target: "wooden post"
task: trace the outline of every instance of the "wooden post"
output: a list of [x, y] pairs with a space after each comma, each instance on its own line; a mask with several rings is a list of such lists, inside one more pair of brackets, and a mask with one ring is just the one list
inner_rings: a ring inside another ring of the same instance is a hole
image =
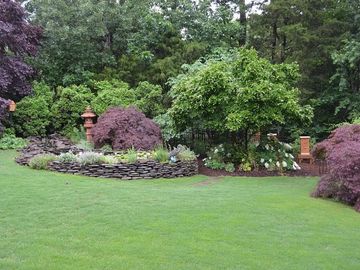
[[299, 163], [303, 163], [305, 161], [309, 161], [310, 164], [314, 163], [313, 162], [313, 158], [310, 152], [310, 136], [301, 136], [300, 139], [300, 154], [298, 155], [298, 159]]

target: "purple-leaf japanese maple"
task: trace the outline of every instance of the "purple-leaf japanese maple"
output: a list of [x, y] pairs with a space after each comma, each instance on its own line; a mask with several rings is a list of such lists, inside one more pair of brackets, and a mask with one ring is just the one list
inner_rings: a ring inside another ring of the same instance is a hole
[[147, 118], [144, 114], [133, 107], [125, 108], [119, 108], [115, 107], [107, 110], [105, 113], [100, 116], [97, 123], [92, 130], [95, 146], [99, 148], [107, 144], [112, 146], [113, 150], [125, 150], [133, 147], [137, 150], [152, 150], [158, 145], [162, 145], [161, 130], [152, 120]]
[[7, 107], [8, 101], [10, 99], [17, 101], [31, 93], [31, 85], [29, 81], [34, 74], [34, 70], [29, 65], [25, 63], [24, 58], [27, 56], [35, 56], [39, 45], [42, 31], [41, 28], [31, 25], [28, 21], [25, 11], [18, 2], [11, 0], [0, 0], [0, 100], [0, 134], [1, 134], [3, 127], [1, 123], [4, 121], [7, 115], [5, 108]]
[[316, 145], [314, 149], [314, 155], [319, 158], [326, 158], [329, 169], [329, 173], [322, 177], [316, 189], [313, 193], [314, 197], [332, 198], [353, 206], [356, 210], [360, 212], [360, 125], [345, 125], [333, 131], [329, 138]]

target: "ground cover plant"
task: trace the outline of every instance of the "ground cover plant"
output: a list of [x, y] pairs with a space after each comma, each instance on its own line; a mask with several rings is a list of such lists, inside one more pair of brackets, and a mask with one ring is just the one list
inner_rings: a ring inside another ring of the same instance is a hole
[[345, 203], [354, 206], [355, 209], [360, 212], [360, 130], [360, 125], [353, 125], [347, 124], [333, 131], [329, 138], [320, 143], [315, 146], [314, 153], [318, 158], [326, 159], [328, 164], [329, 172], [322, 177], [316, 189], [312, 195], [316, 197], [331, 198]]
[[0, 269], [47, 269], [146, 269], [150, 270], [187, 269], [212, 270], [223, 269], [296, 269], [357, 270], [360, 265], [360, 232], [358, 228], [360, 216], [347, 206], [330, 201], [314, 199], [308, 196], [316, 184], [317, 178], [289, 178], [285, 177], [253, 178], [226, 177], [210, 179], [204, 176], [197, 176], [189, 178], [147, 181], [117, 181], [109, 179], [104, 180], [49, 172], [40, 172], [16, 165], [13, 160], [16, 152], [0, 152]]
[[[170, 152], [164, 147], [158, 147], [152, 151], [138, 151], [133, 148], [111, 154], [104, 155], [102, 152], [86, 151], [75, 154], [71, 152], [62, 153], [57, 156], [49, 153], [41, 154], [35, 156], [29, 160], [29, 166], [34, 169], [47, 170], [50, 162], [55, 161], [62, 163], [77, 163], [81, 165], [108, 164], [112, 164], [127, 163], [132, 164], [138, 161], [145, 161], [152, 160], [161, 163], [176, 163], [177, 161], [192, 162], [196, 161], [197, 157], [193, 151], [183, 145], [177, 147], [175, 153], [174, 150]], [[17, 149], [14, 147], [2, 147], [0, 143], [0, 149]]]

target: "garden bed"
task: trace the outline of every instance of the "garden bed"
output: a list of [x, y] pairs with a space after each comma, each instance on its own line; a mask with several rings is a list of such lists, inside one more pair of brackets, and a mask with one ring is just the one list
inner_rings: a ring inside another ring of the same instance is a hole
[[172, 178], [188, 176], [192, 176], [198, 174], [198, 165], [196, 161], [190, 162], [181, 162], [181, 161], [174, 163], [161, 163], [154, 161], [148, 160], [146, 161], [141, 161], [131, 164], [122, 163], [116, 164], [100, 164], [82, 165], [78, 163], [63, 163], [56, 161], [51, 162], [48, 166], [49, 170], [66, 173], [89, 176], [92, 177], [115, 178], [126, 180], [163, 178]]
[[283, 172], [282, 174], [278, 171], [269, 171], [265, 169], [256, 169], [252, 171], [246, 172], [238, 170], [234, 172], [228, 172], [224, 170], [216, 170], [205, 167], [203, 160], [199, 159], [198, 160], [199, 174], [210, 176], [240, 176], [255, 177], [278, 176], [284, 175], [287, 176], [321, 176], [321, 172], [319, 169], [319, 165], [315, 164], [301, 164], [301, 170]]

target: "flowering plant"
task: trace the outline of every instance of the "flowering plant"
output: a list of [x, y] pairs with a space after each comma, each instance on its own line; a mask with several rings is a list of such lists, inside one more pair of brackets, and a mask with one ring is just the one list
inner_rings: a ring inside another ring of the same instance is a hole
[[223, 144], [214, 147], [210, 149], [210, 150], [207, 154], [208, 158], [203, 159], [204, 163], [205, 166], [212, 169], [223, 169], [227, 168], [228, 170], [233, 171], [230, 164], [225, 162], [231, 158], [231, 153], [228, 152], [227, 153]]
[[299, 165], [295, 162], [294, 157], [291, 153], [292, 152], [292, 148], [289, 144], [281, 142], [276, 138], [272, 137], [271, 139], [270, 137], [260, 153], [259, 158], [259, 165], [264, 168], [271, 171], [276, 170], [282, 171], [287, 170], [297, 170], [301, 169]]

